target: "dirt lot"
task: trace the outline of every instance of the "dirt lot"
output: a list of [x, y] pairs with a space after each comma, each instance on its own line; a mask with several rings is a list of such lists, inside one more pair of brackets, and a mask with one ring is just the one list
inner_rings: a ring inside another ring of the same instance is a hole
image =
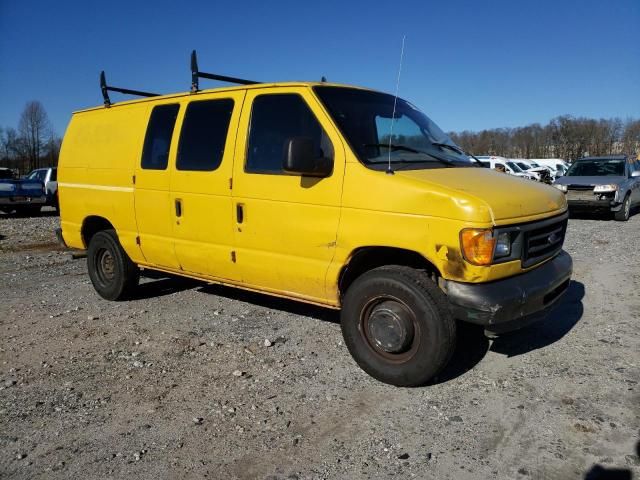
[[0, 218], [0, 478], [252, 478], [293, 479], [297, 478], [558, 479], [582, 478], [596, 463], [607, 469], [627, 469], [640, 479], [640, 461], [634, 452], [640, 429], [640, 214], [625, 223], [596, 219], [571, 219], [566, 247], [575, 262], [575, 276], [567, 295], [548, 321], [491, 342], [473, 328], [461, 328], [458, 349], [451, 367], [431, 387], [399, 389], [376, 382], [361, 371], [345, 350], [335, 312], [186, 280], [162, 278], [146, 279], [137, 300], [115, 304], [98, 298], [87, 277], [85, 260], [76, 260], [56, 246], [53, 232], [59, 218], [46, 214], [36, 218]]

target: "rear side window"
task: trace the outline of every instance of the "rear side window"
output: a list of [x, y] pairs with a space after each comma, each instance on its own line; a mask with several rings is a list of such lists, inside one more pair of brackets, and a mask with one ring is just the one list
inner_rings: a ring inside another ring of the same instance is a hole
[[180, 170], [212, 171], [218, 168], [222, 160], [231, 117], [233, 111], [234, 103], [231, 99], [191, 102], [187, 107], [181, 133], [176, 168]]
[[274, 174], [283, 173], [283, 163], [285, 150], [288, 140], [294, 137], [307, 137], [313, 140], [316, 158], [333, 159], [333, 148], [331, 142], [313, 113], [301, 96], [294, 94], [271, 94], [258, 96], [253, 101], [250, 130], [245, 168], [245, 172]]
[[142, 169], [163, 170], [167, 168], [170, 145], [177, 115], [179, 108], [178, 104], [164, 105], [154, 107], [151, 114], [145, 138], [142, 157], [141, 165]]

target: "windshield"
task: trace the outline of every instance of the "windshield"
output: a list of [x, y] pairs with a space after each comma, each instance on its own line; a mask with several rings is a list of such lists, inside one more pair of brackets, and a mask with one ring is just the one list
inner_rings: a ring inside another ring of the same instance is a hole
[[625, 162], [621, 160], [582, 160], [572, 164], [564, 175], [567, 176], [624, 176], [625, 172]]
[[507, 162], [507, 164], [514, 172], [518, 173], [522, 173], [524, 171], [514, 162], [511, 161]]
[[410, 103], [398, 98], [396, 103], [394, 116], [394, 96], [382, 93], [343, 87], [318, 86], [313, 89], [329, 112], [361, 162], [370, 168], [379, 169], [386, 166], [391, 157], [392, 169], [439, 168], [474, 166], [478, 165], [455, 144], [437, 125]]

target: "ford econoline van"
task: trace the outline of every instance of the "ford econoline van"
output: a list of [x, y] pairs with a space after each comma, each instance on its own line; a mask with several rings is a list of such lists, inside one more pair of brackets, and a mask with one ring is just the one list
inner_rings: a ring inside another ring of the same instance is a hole
[[74, 112], [64, 138], [59, 165], [59, 198], [61, 214], [61, 238], [68, 247], [87, 250], [88, 273], [97, 293], [107, 300], [124, 300], [135, 291], [141, 268], [200, 279], [341, 310], [341, 329], [348, 349], [362, 369], [383, 382], [401, 386], [423, 385], [444, 369], [456, 345], [456, 321], [476, 323], [497, 334], [520, 327], [544, 316], [568, 288], [572, 267], [571, 257], [562, 250], [568, 217], [565, 196], [557, 189], [482, 168], [414, 105], [398, 97], [367, 89], [321, 82], [252, 84], [146, 98]]

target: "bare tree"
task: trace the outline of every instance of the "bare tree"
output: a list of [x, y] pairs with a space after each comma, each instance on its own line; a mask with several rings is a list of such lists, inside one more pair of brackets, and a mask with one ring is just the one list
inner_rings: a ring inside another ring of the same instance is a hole
[[21, 115], [18, 129], [26, 148], [27, 171], [40, 166], [43, 149], [47, 141], [52, 135], [51, 126], [46, 112], [42, 104], [38, 101], [30, 101], [26, 105]]

